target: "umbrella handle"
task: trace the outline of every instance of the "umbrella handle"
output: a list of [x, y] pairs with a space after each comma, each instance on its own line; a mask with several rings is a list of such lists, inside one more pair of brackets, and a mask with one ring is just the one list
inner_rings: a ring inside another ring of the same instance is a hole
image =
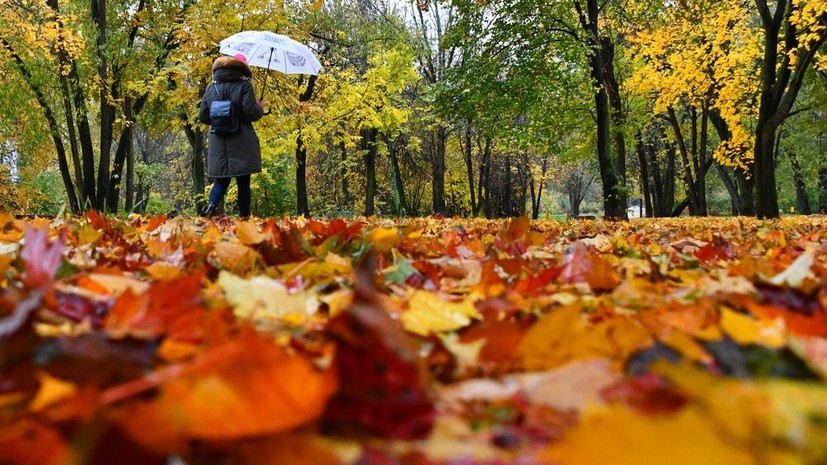
[[264, 95], [264, 94], [266, 87], [267, 79], [269, 75], [269, 66], [271, 62], [274, 49], [275, 48], [271, 46], [270, 53], [268, 60], [268, 65], [265, 69], [265, 76], [264, 81], [262, 87], [261, 96], [259, 100], [263, 101]]

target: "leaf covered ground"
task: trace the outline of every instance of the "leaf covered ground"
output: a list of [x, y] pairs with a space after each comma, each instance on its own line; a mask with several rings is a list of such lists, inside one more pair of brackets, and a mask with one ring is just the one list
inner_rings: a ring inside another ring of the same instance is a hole
[[459, 220], [427, 218], [393, 221], [276, 219], [249, 221], [159, 217], [109, 218], [90, 213], [80, 218], [24, 220], [0, 214], [0, 464], [353, 464], [366, 465], [637, 464], [822, 464], [827, 462], [827, 230], [826, 217], [639, 220], [628, 223]]

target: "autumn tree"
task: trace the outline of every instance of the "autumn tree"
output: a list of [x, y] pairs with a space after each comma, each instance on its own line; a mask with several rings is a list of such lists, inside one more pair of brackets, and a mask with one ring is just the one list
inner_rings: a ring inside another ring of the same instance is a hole
[[776, 141], [778, 129], [790, 113], [803, 84], [806, 73], [817, 59], [818, 52], [827, 37], [827, 3], [822, 0], [799, 1], [791, 0], [781, 0], [774, 2], [754, 0], [759, 13], [763, 38], [763, 55], [760, 79], [759, 111], [755, 129], [755, 143], [754, 148], [756, 193], [756, 213], [759, 218], [771, 218], [779, 216], [776, 176]]
[[[589, 124], [595, 131], [595, 149], [603, 187], [604, 213], [608, 218], [625, 218], [627, 189], [625, 185], [626, 168], [625, 115], [619, 77], [615, 67], [616, 55], [616, 29], [608, 26], [614, 23], [609, 19], [617, 12], [610, 3], [596, 0], [546, 3], [540, 3], [530, 0], [510, 0], [483, 4], [468, 2], [468, 15], [475, 15], [478, 22], [485, 24], [469, 42], [477, 39], [488, 45], [481, 57], [492, 62], [492, 67], [500, 67], [500, 73], [489, 73], [490, 90], [496, 89], [499, 80], [516, 84], [505, 98], [518, 102], [540, 95], [539, 101], [546, 104], [546, 114], [550, 108], [556, 108], [555, 115], [560, 119], [560, 109], [581, 104], [582, 98], [564, 99], [572, 95], [579, 96], [591, 95], [590, 114], [593, 118]], [[585, 109], [581, 106], [574, 111], [582, 114]], [[471, 73], [469, 80], [479, 76]]]
[[[720, 176], [729, 176], [723, 167], [730, 167], [740, 179], [749, 179], [752, 166], [750, 123], [755, 114], [750, 104], [758, 88], [752, 84], [759, 49], [750, 22], [750, 10], [740, 2], [698, 1], [694, 2], [667, 2], [646, 4], [646, 20], [638, 24], [635, 34], [630, 36], [630, 53], [640, 64], [635, 73], [631, 88], [637, 94], [648, 100], [652, 112], [667, 122], [679, 156], [681, 177], [688, 193], [682, 205], [688, 205], [691, 214], [706, 214], [706, 174], [716, 159]], [[747, 207], [751, 204], [749, 191], [735, 201]]]
[[[456, 8], [452, 3], [439, 0], [410, 1], [410, 16], [415, 26], [415, 34], [418, 38], [416, 50], [418, 55], [419, 72], [427, 86], [436, 86], [444, 81], [445, 73], [458, 64], [460, 57], [459, 48], [444, 41], [445, 34], [454, 26], [457, 16]], [[446, 149], [450, 132], [450, 125], [436, 115], [432, 115], [429, 137], [423, 138], [431, 166], [432, 198], [432, 209], [434, 213], [445, 213], [445, 185]]]
[[[394, 9], [369, 2], [357, 2], [353, 4], [330, 2], [322, 8], [327, 19], [318, 25], [314, 34], [329, 45], [328, 66], [320, 78], [317, 102], [323, 112], [318, 130], [324, 139], [316, 147], [316, 151], [324, 155], [326, 169], [334, 175], [332, 181], [348, 209], [353, 200], [352, 181], [360, 182], [363, 189], [363, 213], [369, 216], [377, 213], [376, 198], [380, 190], [378, 171], [381, 163], [380, 154], [388, 153], [391, 170], [391, 189], [395, 198], [404, 199], [404, 187], [399, 169], [395, 143], [397, 134], [407, 121], [411, 113], [408, 102], [402, 99], [402, 93], [409, 85], [417, 80], [408, 32]], [[398, 204], [394, 210], [398, 213], [401, 208]], [[321, 189], [329, 194], [330, 189]]]
[[176, 46], [175, 32], [181, 26], [180, 16], [192, 3], [150, 3], [142, 1], [96, 1], [89, 4], [70, 2], [63, 4], [51, 0], [41, 4], [5, 3], [0, 39], [8, 60], [14, 65], [36, 100], [49, 129], [72, 211], [88, 208], [113, 211], [118, 208], [120, 187], [124, 166], [131, 173], [132, 126], [147, 100], [147, 90], [140, 85], [160, 70], [169, 51]]

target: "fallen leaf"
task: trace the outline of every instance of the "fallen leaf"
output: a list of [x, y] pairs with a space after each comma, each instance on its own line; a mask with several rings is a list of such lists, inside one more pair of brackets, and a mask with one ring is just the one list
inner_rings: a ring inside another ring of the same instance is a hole
[[742, 438], [727, 437], [719, 434], [702, 411], [696, 408], [685, 408], [672, 415], [651, 416], [634, 412], [623, 406], [617, 406], [610, 409], [599, 410], [587, 415], [578, 426], [567, 432], [562, 439], [549, 446], [543, 458], [561, 465], [588, 465], [601, 464], [624, 465], [698, 465], [753, 465], [757, 463], [749, 448], [750, 444]]
[[73, 462], [74, 457], [68, 443], [57, 429], [29, 420], [25, 419], [9, 424], [0, 424], [0, 448], [3, 452], [2, 460], [6, 463], [17, 465], [60, 465]]
[[812, 267], [815, 261], [813, 253], [804, 253], [797, 258], [793, 263], [782, 272], [768, 279], [768, 282], [778, 286], [785, 285], [792, 288], [798, 288], [807, 277], [814, 277], [812, 271]]
[[43, 409], [51, 404], [74, 394], [77, 390], [75, 384], [61, 380], [41, 371], [37, 374], [40, 382], [40, 388], [37, 395], [30, 403], [29, 408], [32, 411], [38, 411]]
[[260, 243], [268, 238], [264, 234], [259, 231], [256, 223], [252, 221], [245, 221], [241, 220], [236, 222], [235, 227], [235, 233], [241, 244], [249, 246]]
[[624, 359], [634, 352], [652, 344], [652, 339], [648, 332], [634, 319], [620, 317], [590, 325], [581, 317], [581, 304], [574, 304], [555, 309], [550, 312], [530, 329], [521, 342], [518, 353], [527, 369], [532, 370], [555, 368], [573, 361], [599, 357], [607, 357], [618, 361]]
[[238, 272], [243, 272], [248, 270], [253, 266], [258, 254], [251, 248], [245, 245], [223, 241], [215, 244], [214, 249], [215, 254], [218, 261], [224, 268]]
[[154, 400], [133, 402], [125, 405], [117, 415], [118, 423], [131, 438], [148, 449], [166, 453], [172, 452], [186, 440], [193, 439], [212, 440], [228, 440], [286, 431], [309, 422], [321, 415], [330, 396], [336, 391], [337, 382], [334, 372], [317, 370], [311, 361], [300, 356], [289, 354], [248, 327], [244, 327], [237, 338], [215, 347], [201, 355], [201, 359], [215, 361], [199, 364], [199, 358], [193, 361], [195, 368], [188, 370], [182, 367], [182, 374], [162, 383], [159, 394]]
[[427, 436], [433, 425], [436, 413], [430, 390], [430, 378], [412, 340], [380, 305], [372, 282], [373, 266], [369, 260], [365, 267], [358, 269], [354, 304], [329, 321], [327, 330], [339, 343], [334, 362], [342, 382], [338, 393], [328, 405], [323, 421], [329, 427], [336, 427], [341, 430], [362, 430], [383, 437], [401, 439], [418, 439]]
[[217, 283], [223, 288], [228, 301], [230, 302], [237, 317], [244, 319], [262, 319], [297, 318], [301, 321], [318, 310], [320, 303], [318, 296], [314, 293], [299, 291], [291, 293], [284, 284], [277, 280], [263, 276], [255, 276], [249, 279], [241, 278], [231, 273], [221, 270]]
[[435, 293], [422, 290], [414, 290], [408, 301], [409, 309], [402, 314], [401, 319], [405, 329], [418, 335], [427, 336], [432, 334], [456, 330], [469, 325], [473, 318], [481, 317], [473, 304], [467, 299], [460, 302], [448, 302]]
[[398, 244], [401, 239], [399, 231], [395, 228], [388, 228], [378, 227], [370, 232], [368, 235], [368, 239], [374, 246], [378, 250], [383, 252], [389, 250]]

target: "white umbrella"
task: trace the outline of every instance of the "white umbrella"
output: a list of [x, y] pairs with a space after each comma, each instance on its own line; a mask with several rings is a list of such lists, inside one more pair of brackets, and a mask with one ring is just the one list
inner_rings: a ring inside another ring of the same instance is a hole
[[[242, 31], [220, 41], [220, 53], [233, 56], [241, 54], [245, 57], [249, 65], [277, 71], [286, 74], [305, 74], [318, 75], [322, 68], [321, 63], [307, 46], [286, 36], [267, 31]], [[262, 100], [266, 85], [267, 75], [266, 73], [262, 87]]]
[[220, 42], [220, 53], [233, 56], [240, 53], [245, 56], [249, 65], [278, 71], [287, 74], [306, 74], [317, 75], [322, 67], [319, 61], [307, 46], [284, 35], [274, 33], [267, 31], [243, 31], [226, 38]]

